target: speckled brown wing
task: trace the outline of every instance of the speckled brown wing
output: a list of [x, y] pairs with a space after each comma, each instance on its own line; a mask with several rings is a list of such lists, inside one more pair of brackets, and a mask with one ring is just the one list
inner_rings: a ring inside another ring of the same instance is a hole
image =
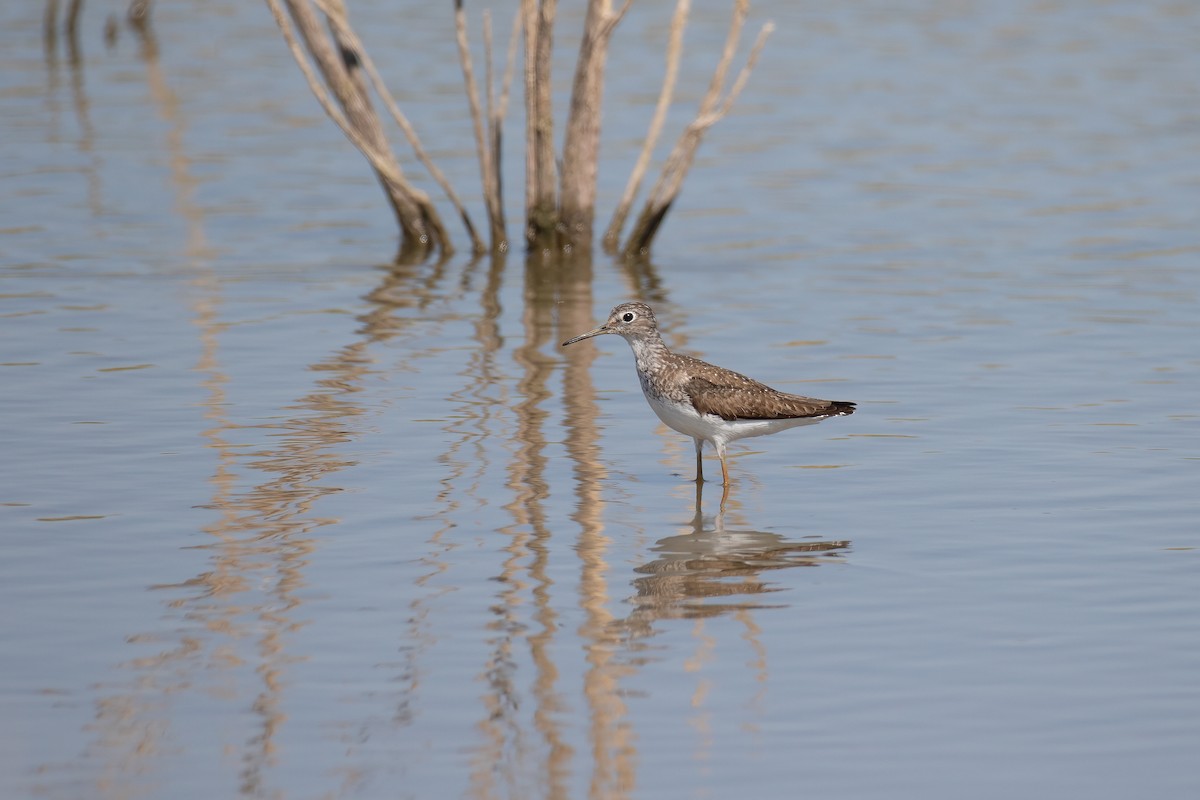
[[739, 380], [730, 385], [722, 385], [704, 377], [694, 376], [685, 384], [685, 391], [695, 408], [702, 414], [714, 414], [726, 420], [765, 420], [822, 417], [853, 414], [855, 407], [854, 403], [824, 400], [783, 393], [732, 372]]

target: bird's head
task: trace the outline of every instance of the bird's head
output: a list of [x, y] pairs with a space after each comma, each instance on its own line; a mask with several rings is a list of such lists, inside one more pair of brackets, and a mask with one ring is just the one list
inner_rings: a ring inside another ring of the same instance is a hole
[[628, 341], [653, 337], [657, 335], [657, 324], [653, 311], [647, 304], [640, 302], [626, 302], [613, 308], [606, 322], [599, 327], [563, 342], [563, 347], [586, 339], [605, 334], [613, 334], [621, 336]]

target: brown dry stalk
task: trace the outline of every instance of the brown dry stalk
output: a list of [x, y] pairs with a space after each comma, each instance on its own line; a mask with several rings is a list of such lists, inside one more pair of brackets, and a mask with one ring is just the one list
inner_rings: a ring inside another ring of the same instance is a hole
[[776, 26], [771, 22], [767, 22], [762, 28], [757, 36], [747, 60], [740, 72], [732, 87], [717, 111], [710, 115], [711, 119], [698, 119], [697, 124], [703, 123], [705, 127], [709, 127], [727, 114], [745, 86], [760, 56], [767, 39], [774, 31]]
[[520, 9], [514, 16], [506, 60], [506, 66], [499, 101], [496, 112], [497, 119], [503, 119], [506, 115], [515, 68], [517, 48], [520, 40], [520, 35], [522, 28], [522, 19]]
[[557, 223], [557, 205], [551, 93], [551, 65], [552, 33], [557, 0], [522, 0], [522, 15], [525, 38], [526, 138], [526, 240], [531, 243], [543, 242], [553, 234]]
[[[492, 188], [495, 184], [495, 173], [490, 150], [486, 145], [483, 121], [479, 98], [479, 91], [474, 74], [466, 25], [466, 17], [462, 0], [455, 0], [455, 26], [460, 65], [463, 72], [470, 114], [473, 127], [482, 180], [482, 186], [485, 204], [490, 222], [496, 218]], [[493, 221], [493, 248], [497, 245]], [[490, 74], [490, 63], [487, 69]]]
[[[488, 80], [489, 90], [488, 135], [495, 172], [494, 187], [496, 215], [490, 222], [492, 226], [493, 249], [504, 251], [508, 248], [506, 221], [503, 200], [502, 137], [504, 120], [506, 116], [516, 61], [517, 50], [522, 29], [522, 17], [519, 9], [514, 15], [509, 40], [504, 74], [498, 101], [493, 101], [493, 81], [491, 75], [492, 59], [490, 53], [490, 26], [485, 29], [489, 34], [485, 41], [489, 49], [488, 61], [489, 73]], [[485, 25], [491, 17], [485, 11]]]
[[[309, 53], [322, 73], [325, 84], [317, 78], [284, 13], [279, 0], [265, 0], [311, 90], [327, 114], [368, 160], [379, 177], [402, 230], [400, 258], [421, 258], [436, 248], [449, 255], [453, 248], [438, 214], [427, 196], [407, 181], [385, 139], [378, 118], [365, 95], [348, 72], [339, 52], [334, 49], [306, 0], [284, 0]], [[328, 0], [339, 8], [342, 0]], [[341, 109], [334, 105], [334, 96]]]
[[474, 252], [482, 252], [484, 246], [461, 200], [444, 174], [435, 164], [424, 148], [414, 128], [385, 84], [374, 63], [361, 40], [350, 25], [343, 4], [338, 0], [336, 8], [330, 6], [330, 0], [313, 0], [317, 7], [325, 13], [335, 31], [349, 44], [359, 59], [375, 91], [404, 135], [417, 158], [442, 189], [458, 213], [471, 240]]
[[682, 49], [683, 34], [690, 8], [690, 0], [678, 0], [674, 14], [670, 24], [665, 73], [661, 90], [643, 146], [604, 236], [604, 247], [609, 250], [616, 249], [627, 216], [643, 180], [654, 148], [660, 135], [673, 95]]
[[645, 254], [663, 219], [680, 192], [682, 183], [694, 160], [696, 152], [707, 130], [727, 113], [745, 85], [774, 26], [770, 21], [763, 26], [739, 75], [728, 95], [722, 101], [721, 94], [736, 48], [748, 6], [748, 0], [738, 0], [723, 53], [695, 118], [683, 132], [669, 156], [623, 249], [627, 257]]
[[613, 31], [630, 7], [632, 0], [627, 0], [614, 13], [611, 0], [589, 0], [579, 55], [577, 62], [564, 141], [561, 183], [561, 218], [569, 244], [590, 245], [594, 210], [604, 76], [609, 42]]
[[488, 121], [492, 120], [496, 103], [494, 69], [493, 42], [490, 10], [485, 9], [482, 14], [482, 27], [484, 51], [485, 77], [485, 115]]
[[335, 105], [327, 90], [313, 71], [288, 22], [279, 4], [279, 0], [266, 0], [291, 52], [314, 95], [326, 113], [371, 163], [373, 167], [389, 180], [402, 181], [402, 176], [391, 170], [390, 166], [357, 131], [353, 129], [349, 123]]
[[502, 155], [500, 145], [502, 118], [497, 115], [497, 106], [494, 71], [493, 43], [490, 11], [485, 9], [483, 13], [483, 34], [485, 69], [485, 112], [487, 123], [487, 141], [486, 146], [492, 167], [490, 178], [485, 181], [484, 192], [488, 213], [493, 251], [507, 248], [507, 240], [502, 188]]
[[328, 91], [341, 107], [345, 124], [356, 136], [351, 139], [357, 144], [366, 141], [368, 157], [378, 174], [403, 233], [402, 249], [429, 250], [432, 236], [425, 226], [419, 202], [387, 143], [377, 116], [356, 75], [352, 75], [339, 48], [335, 47], [306, 0], [286, 0], [289, 11], [310, 55], [321, 73]]
[[[503, 80], [497, 100], [490, 13], [482, 14], [486, 93], [481, 94], [473, 68], [463, 0], [455, 0], [456, 41], [469, 105], [493, 250], [506, 250], [501, 164], [502, 124], [507, 111], [519, 36], [525, 34], [524, 78], [526, 111], [526, 241], [535, 248], [559, 244], [591, 248], [605, 67], [612, 34], [633, 3], [625, 0], [614, 10], [614, 0], [589, 0], [565, 128], [561, 176], [557, 176], [554, 148], [551, 81], [552, 37], [558, 0], [522, 0], [514, 19]], [[265, 0], [292, 55], [323, 110], [371, 164], [384, 189], [402, 231], [400, 258], [423, 258], [436, 249], [448, 256], [454, 248], [428, 195], [408, 182], [386, 138], [371, 99], [371, 89], [381, 99], [420, 160], [459, 212], [477, 254], [486, 250], [454, 188], [430, 159], [349, 22], [344, 0]], [[680, 190], [707, 130], [728, 113], [747, 82], [773, 25], [764, 25], [729, 92], [724, 90], [748, 11], [749, 0], [734, 0], [733, 14], [724, 48], [696, 114], [673, 146], [622, 251], [627, 255], [645, 253]], [[615, 248], [632, 204], [642, 184], [674, 94], [690, 0], [677, 0], [670, 27], [663, 83], [643, 146], [605, 236], [605, 248]], [[313, 7], [323, 12], [329, 29], [322, 28]]]

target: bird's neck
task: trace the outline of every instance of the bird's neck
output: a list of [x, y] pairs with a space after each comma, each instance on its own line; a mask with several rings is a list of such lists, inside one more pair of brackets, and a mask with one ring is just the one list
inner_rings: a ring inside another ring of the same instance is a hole
[[668, 354], [669, 350], [659, 335], [656, 332], [653, 336], [631, 339], [629, 343], [633, 351], [637, 369], [642, 372], [647, 371], [652, 363]]

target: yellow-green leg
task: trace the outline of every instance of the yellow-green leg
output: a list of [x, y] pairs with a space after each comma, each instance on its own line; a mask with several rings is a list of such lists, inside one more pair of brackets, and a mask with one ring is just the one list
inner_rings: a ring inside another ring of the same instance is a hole
[[730, 485], [730, 479], [726, 459], [726, 450], [724, 444], [721, 442], [715, 442], [714, 444], [721, 464], [723, 480], [723, 485], [727, 487]]

